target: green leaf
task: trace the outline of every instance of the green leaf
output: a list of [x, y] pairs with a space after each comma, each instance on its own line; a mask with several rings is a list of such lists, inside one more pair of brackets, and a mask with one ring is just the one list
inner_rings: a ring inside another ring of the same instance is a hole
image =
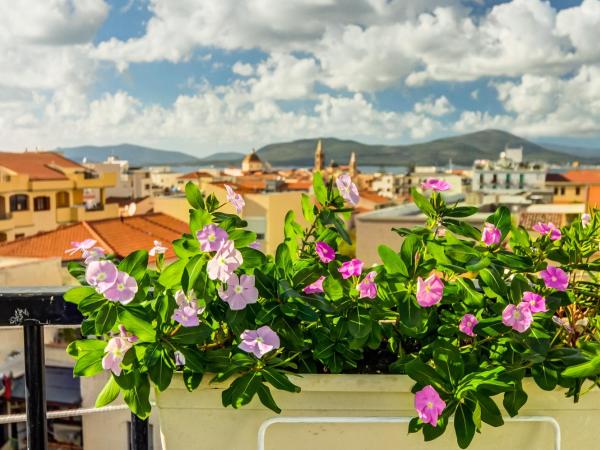
[[338, 300], [344, 298], [344, 290], [342, 286], [341, 282], [332, 276], [328, 276], [324, 281], [323, 286], [325, 292], [331, 300]]
[[203, 197], [197, 185], [190, 180], [187, 184], [186, 182], [185, 191], [186, 197], [189, 203], [193, 208], [198, 209], [205, 209], [205, 205]]
[[463, 376], [464, 370], [462, 357], [458, 349], [454, 346], [443, 340], [437, 340], [433, 346], [433, 357], [436, 367], [436, 371], [452, 384], [456, 385]]
[[484, 269], [480, 271], [479, 276], [480, 278], [491, 291], [492, 292], [486, 291], [486, 293], [490, 296], [496, 297], [500, 299], [506, 298], [507, 294], [507, 288], [506, 284], [500, 275], [496, 270], [491, 267]]
[[95, 330], [97, 335], [102, 335], [108, 333], [112, 329], [116, 322], [117, 318], [117, 309], [115, 304], [108, 302], [103, 304], [98, 313], [95, 320]]
[[269, 388], [262, 383], [258, 383], [256, 386], [256, 391], [262, 404], [273, 411], [278, 414], [281, 413], [281, 409], [277, 405], [272, 396]]
[[266, 258], [264, 254], [258, 250], [248, 247], [244, 247], [239, 249], [239, 250], [242, 255], [243, 261], [242, 268], [252, 268], [263, 267], [266, 263]]
[[251, 231], [240, 229], [234, 229], [229, 235], [229, 239], [235, 242], [235, 247], [239, 249], [247, 246], [252, 243], [256, 241], [257, 237], [256, 233]]
[[147, 374], [143, 374], [135, 373], [135, 381], [131, 389], [124, 390], [124, 400], [132, 412], [141, 419], [145, 419], [149, 417], [151, 410], [151, 406], [149, 401], [150, 385]]
[[495, 212], [486, 219], [486, 222], [493, 224], [498, 228], [499, 228], [502, 234], [502, 238], [504, 239], [511, 229], [512, 225], [510, 212], [508, 208], [504, 206], [500, 206]]
[[96, 408], [99, 408], [109, 404], [117, 398], [120, 391], [120, 387], [115, 380], [111, 374], [107, 382], [99, 394], [96, 400], [95, 405]]
[[74, 376], [92, 376], [103, 371], [103, 369], [101, 361], [104, 355], [104, 349], [101, 350], [89, 351], [78, 355], [77, 360], [73, 369]]
[[278, 390], [282, 390], [294, 393], [300, 392], [300, 388], [292, 383], [284, 372], [278, 370], [273, 368], [265, 367], [261, 372], [264, 380], [266, 381]]
[[423, 213], [429, 217], [434, 217], [436, 213], [435, 209], [427, 198], [418, 192], [416, 188], [411, 188], [411, 195], [413, 200], [416, 205]]
[[260, 382], [261, 376], [259, 372], [252, 371], [234, 380], [228, 389], [222, 392], [222, 397], [223, 405], [228, 406], [230, 405], [236, 409], [250, 402], [257, 390], [257, 386], [262, 383]]
[[158, 279], [159, 283], [166, 288], [170, 289], [175, 287], [180, 286], [183, 273], [187, 264], [188, 260], [187, 258], [185, 259], [180, 259], [173, 263], [167, 266], [161, 273]]
[[148, 322], [137, 314], [128, 309], [119, 309], [118, 314], [119, 322], [123, 324], [127, 330], [136, 336], [142, 342], [154, 342], [156, 338], [156, 332], [151, 323]]
[[109, 301], [103, 297], [99, 295], [93, 295], [83, 299], [79, 302], [78, 307], [79, 311], [83, 314], [86, 315], [94, 312], [101, 308], [104, 304]]
[[72, 303], [79, 304], [83, 300], [93, 295], [97, 294], [95, 288], [84, 286], [80, 286], [82, 287], [77, 287], [73, 288], [66, 292], [63, 296], [64, 300]]
[[[186, 264], [184, 274], [185, 272], [186, 276], [182, 278], [182, 286], [185, 292], [188, 292], [193, 289], [196, 285], [197, 280], [202, 276], [206, 274], [206, 260], [203, 254], [199, 254], [191, 258]], [[187, 280], [186, 286], [183, 286], [184, 282], [183, 280]]]
[[371, 333], [372, 325], [372, 321], [368, 311], [360, 308], [353, 308], [348, 317], [348, 330], [351, 335], [357, 339], [361, 339], [367, 337]]
[[324, 183], [323, 178], [320, 172], [313, 172], [313, 189], [316, 197], [318, 201], [321, 205], [327, 205], [327, 189]]
[[148, 262], [148, 252], [145, 250], [138, 250], [128, 255], [125, 259], [120, 262], [118, 266], [119, 270], [127, 273], [137, 280], [139, 282], [141, 281], [145, 274]]
[[447, 385], [443, 378], [430, 366], [426, 364], [419, 358], [415, 358], [415, 359], [406, 364], [405, 367], [406, 374], [418, 383], [425, 385], [431, 384], [435, 387], [445, 389]]
[[480, 392], [476, 392], [474, 395], [479, 405], [481, 412], [481, 419], [486, 423], [492, 426], [497, 427], [502, 426], [504, 423], [501, 412], [493, 399], [484, 394]]
[[504, 407], [511, 417], [513, 417], [517, 415], [520, 408], [527, 402], [528, 396], [523, 390], [521, 386], [516, 386], [514, 390], [505, 392], [503, 402]]
[[548, 391], [552, 391], [556, 386], [558, 382], [558, 372], [554, 369], [545, 364], [542, 363], [534, 365], [531, 369], [532, 375], [537, 385], [542, 389]]
[[308, 223], [312, 223], [315, 218], [314, 210], [314, 206], [311, 199], [307, 194], [303, 193], [302, 195], [301, 202], [302, 206], [303, 216]]
[[581, 378], [592, 377], [600, 375], [600, 355], [594, 357], [588, 361], [584, 363], [571, 366], [566, 369], [562, 372], [562, 376], [569, 378]]
[[183, 327], [178, 330], [176, 334], [169, 338], [172, 342], [183, 345], [200, 345], [207, 341], [212, 333], [212, 328], [202, 322], [199, 326], [193, 327]]
[[473, 420], [474, 407], [468, 402], [463, 403], [459, 403], [456, 410], [454, 418], [454, 426], [459, 447], [463, 449], [467, 448], [470, 444], [475, 434], [475, 424]]
[[203, 374], [191, 371], [187, 369], [184, 369], [183, 374], [183, 380], [187, 390], [191, 392], [197, 388], [201, 382], [203, 377]]
[[444, 212], [444, 216], [450, 217], [461, 218], [471, 216], [475, 214], [479, 211], [479, 207], [469, 206], [458, 206], [453, 208], [447, 208]]
[[378, 253], [387, 271], [392, 274], [398, 273], [406, 277], [409, 277], [408, 271], [406, 266], [402, 260], [399, 254], [389, 247], [385, 245], [380, 245], [378, 248]]
[[190, 229], [195, 238], [197, 232], [203, 229], [208, 224], [212, 223], [213, 219], [212, 215], [208, 211], [201, 209], [194, 209], [190, 211]]
[[160, 391], [164, 391], [169, 385], [172, 379], [174, 367], [174, 364], [172, 360], [161, 346], [158, 345], [153, 348], [151, 355], [148, 351], [146, 354], [146, 358], [153, 362], [148, 367], [148, 373], [150, 378]]

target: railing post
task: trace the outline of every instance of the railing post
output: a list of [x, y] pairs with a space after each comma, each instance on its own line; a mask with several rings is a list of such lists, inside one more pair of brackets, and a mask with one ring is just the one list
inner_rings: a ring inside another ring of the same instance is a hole
[[149, 428], [148, 419], [142, 420], [132, 413], [131, 416], [130, 449], [133, 450], [148, 450], [149, 448], [148, 444], [149, 440], [148, 432]]
[[25, 376], [25, 390], [27, 425], [27, 450], [47, 450], [46, 388], [45, 381], [44, 334], [43, 327], [37, 320], [26, 320], [23, 322], [24, 336]]

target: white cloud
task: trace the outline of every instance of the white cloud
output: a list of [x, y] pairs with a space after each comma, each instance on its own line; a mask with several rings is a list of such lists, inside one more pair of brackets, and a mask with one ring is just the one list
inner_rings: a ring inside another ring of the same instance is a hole
[[430, 98], [423, 102], [417, 102], [414, 106], [414, 112], [419, 113], [435, 116], [442, 116], [451, 113], [456, 109], [454, 107], [445, 96], [441, 96], [435, 99]]
[[239, 75], [244, 77], [248, 77], [254, 74], [254, 68], [251, 64], [245, 63], [238, 61], [232, 67], [232, 72]]
[[587, 65], [582, 67], [570, 79], [549, 75], [524, 75], [519, 81], [499, 83], [494, 85], [498, 93], [498, 98], [508, 113], [495, 115], [474, 111], [463, 112], [454, 127], [456, 131], [469, 131], [485, 128], [503, 128], [527, 136], [549, 136], [574, 135], [585, 136], [600, 135], [600, 65]]

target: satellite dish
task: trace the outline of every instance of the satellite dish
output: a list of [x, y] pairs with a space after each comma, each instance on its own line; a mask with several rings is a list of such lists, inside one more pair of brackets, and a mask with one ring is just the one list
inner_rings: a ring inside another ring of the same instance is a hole
[[83, 157], [82, 162], [82, 164], [86, 164], [87, 162], [87, 157]]
[[135, 215], [137, 206], [135, 202], [133, 202], [129, 204], [127, 208], [127, 213], [129, 216], [133, 216]]

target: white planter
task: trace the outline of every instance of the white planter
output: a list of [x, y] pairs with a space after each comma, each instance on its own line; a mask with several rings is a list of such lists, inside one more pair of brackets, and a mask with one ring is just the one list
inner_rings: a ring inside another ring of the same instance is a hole
[[[305, 375], [291, 380], [303, 389], [298, 395], [272, 389], [275, 399], [283, 411], [280, 416], [265, 408], [257, 400], [238, 410], [222, 407], [221, 392], [227, 386], [218, 384], [210, 385], [205, 378], [197, 391], [190, 393], [184, 387], [180, 377], [176, 377], [169, 389], [157, 396], [164, 450], [192, 449], [213, 450], [256, 450], [258, 431], [263, 422], [273, 417], [290, 416], [318, 416], [323, 417], [356, 416], [367, 417], [414, 416], [413, 395], [410, 391], [414, 381], [403, 375]], [[421, 434], [407, 435], [407, 424], [274, 424], [267, 429], [265, 450], [400, 450], [445, 450], [457, 448], [452, 423], [444, 436], [432, 442], [424, 442]], [[557, 420], [562, 431], [562, 450], [590, 450], [600, 448], [600, 391], [595, 390], [582, 397], [578, 404], [573, 404], [572, 399], [566, 399], [562, 391], [546, 392], [536, 387], [533, 382], [526, 382], [524, 386], [529, 395], [529, 403], [519, 412], [523, 416], [551, 416]], [[470, 449], [477, 450], [550, 450], [554, 448], [554, 435], [551, 423], [511, 422], [497, 429], [484, 424], [481, 435], [476, 435]], [[501, 396], [496, 396], [497, 401], [501, 407]]]

